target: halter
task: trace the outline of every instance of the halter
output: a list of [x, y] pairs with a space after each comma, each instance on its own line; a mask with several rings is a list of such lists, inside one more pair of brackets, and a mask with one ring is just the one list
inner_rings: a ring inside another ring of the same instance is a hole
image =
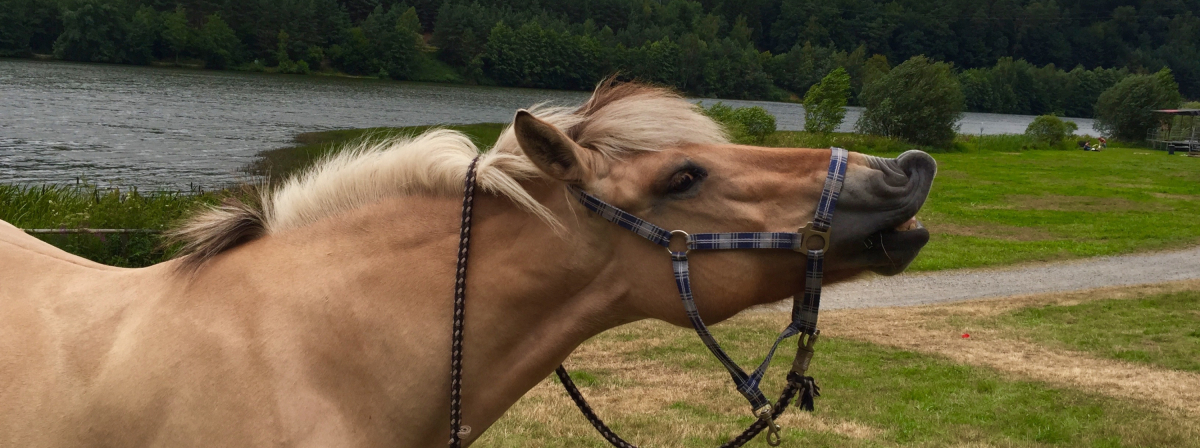
[[[739, 446], [765, 429], [769, 429], [768, 442], [774, 447], [780, 443], [780, 427], [774, 422], [797, 389], [801, 390], [800, 406], [812, 411], [814, 396], [819, 396], [819, 389], [812, 378], [804, 376], [813, 353], [813, 347], [820, 333], [816, 327], [822, 284], [824, 256], [830, 245], [830, 232], [834, 210], [844, 183], [848, 157], [847, 150], [832, 147], [826, 178], [813, 220], [795, 232], [751, 232], [690, 234], [681, 230], [669, 231], [613, 206], [578, 188], [571, 187], [570, 191], [583, 206], [597, 215], [665, 248], [669, 253], [680, 298], [693, 328], [706, 346], [728, 371], [738, 391], [745, 397], [758, 421], [739, 436], [723, 446]], [[793, 301], [791, 321], [775, 340], [765, 359], [753, 372], [748, 374], [725, 353], [702, 320], [694, 300], [689, 273], [688, 253], [692, 250], [740, 250], [744, 249], [781, 249], [807, 253], [805, 287], [803, 301]], [[456, 285], [454, 346], [452, 352], [452, 417], [451, 446], [458, 447], [460, 432], [461, 326], [467, 245], [470, 229], [470, 198], [473, 193], [475, 166], [473, 161], [468, 171], [458, 274]], [[786, 338], [802, 334], [798, 344], [797, 355], [788, 376], [788, 386], [775, 406], [764, 396], [759, 386], [780, 343]], [[616, 435], [594, 414], [572, 382], [563, 367], [559, 366], [556, 373], [573, 399], [588, 419], [609, 442], [618, 447], [634, 447]], [[682, 250], [672, 249], [672, 244], [678, 237], [685, 244]]]

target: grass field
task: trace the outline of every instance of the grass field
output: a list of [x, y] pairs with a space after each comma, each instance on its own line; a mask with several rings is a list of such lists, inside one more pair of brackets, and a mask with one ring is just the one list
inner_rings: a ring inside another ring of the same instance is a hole
[[[1069, 381], [1049, 381], [948, 356], [943, 350], [956, 350], [952, 344], [972, 344], [988, 351], [990, 342], [959, 338], [958, 321], [978, 313], [978, 309], [939, 308], [890, 312], [894, 322], [907, 320], [902, 314], [911, 312], [914, 324], [950, 336], [943, 345], [932, 344], [913, 350], [880, 341], [916, 332], [902, 325], [873, 327], [870, 335], [857, 328], [885, 318], [886, 313], [830, 312], [827, 317], [830, 336], [821, 341], [811, 372], [823, 388], [814, 414], [790, 411], [782, 421], [786, 446], [1199, 447], [1200, 443], [1199, 413], [1108, 393], [1102, 388], [1071, 386]], [[614, 329], [585, 344], [567, 361], [597, 411], [622, 435], [643, 446], [709, 447], [718, 445], [751, 422], [745, 401], [730, 387], [728, 377], [691, 331], [649, 321]], [[481, 446], [606, 446], [574, 408], [557, 383], [549, 379], [538, 386], [484, 436]], [[714, 334], [736, 360], [747, 366], [760, 360], [766, 345], [785, 322], [782, 314], [749, 314], [714, 327]], [[1143, 306], [1140, 299], [1112, 299], [1093, 302], [1077, 298], [1083, 305], [1132, 310]], [[790, 360], [786, 354], [775, 362], [765, 390], [776, 392]], [[1044, 308], [1048, 305], [1034, 298], [1021, 306], [992, 311], [1004, 315]], [[971, 320], [972, 331], [1010, 333], [997, 320], [986, 325]], [[1036, 333], [1023, 333], [1024, 339], [1058, 348], [1059, 343]], [[1200, 338], [1184, 342], [1193, 350], [1200, 348]], [[1162, 394], [1162, 390], [1140, 387], [1143, 394]], [[1192, 388], [1200, 387], [1200, 376], [1192, 376]], [[1091, 327], [1102, 328], [1109, 322], [1100, 321]], [[761, 440], [749, 446], [767, 446]], [[1062, 329], [1057, 322], [1046, 325]]]
[[1066, 349], [1085, 352], [1101, 357], [1146, 364], [1162, 368], [1200, 372], [1200, 291], [1184, 291], [1124, 300], [1103, 300], [1070, 305], [1050, 305], [1027, 308], [1005, 314], [981, 323], [994, 326]]

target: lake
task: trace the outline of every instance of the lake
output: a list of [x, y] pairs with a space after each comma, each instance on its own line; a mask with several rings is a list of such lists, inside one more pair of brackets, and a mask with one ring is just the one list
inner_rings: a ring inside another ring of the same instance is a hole
[[[195, 70], [9, 59], [0, 59], [0, 183], [31, 184], [89, 182], [97, 185], [157, 189], [211, 188], [251, 179], [239, 169], [251, 161], [257, 152], [289, 145], [298, 133], [333, 129], [509, 121], [517, 109], [541, 102], [569, 105], [586, 100], [587, 92], [577, 92], [398, 82], [384, 80]], [[1033, 116], [966, 113], [960, 124], [963, 133], [1003, 134], [1023, 132]], [[803, 109], [799, 104], [750, 101], [720, 100], [734, 106], [760, 105], [776, 116], [780, 130], [795, 130], [803, 128]], [[842, 131], [849, 131], [862, 109], [850, 107]], [[1080, 131], [1097, 135], [1090, 119], [1070, 119], [1080, 124]], [[701, 99], [707, 105], [718, 100]]]

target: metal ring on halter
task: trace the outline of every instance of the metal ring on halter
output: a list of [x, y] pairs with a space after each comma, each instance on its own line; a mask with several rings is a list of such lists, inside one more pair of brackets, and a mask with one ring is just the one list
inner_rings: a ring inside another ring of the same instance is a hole
[[691, 241], [691, 236], [686, 232], [682, 230], [674, 230], [670, 232], [671, 237], [668, 241], [666, 249], [669, 253], [673, 254], [677, 252], [671, 248], [671, 242], [675, 240], [675, 236], [682, 236], [684, 243], [684, 248], [681, 252], [685, 254], [690, 251], [689, 247], [688, 247]]
[[[830, 229], [822, 230], [818, 230], [815, 222], [808, 222], [805, 226], [798, 229], [797, 233], [801, 235], [800, 242], [793, 250], [797, 252], [804, 252], [812, 250], [828, 251], [831, 242], [830, 237]], [[811, 247], [810, 243], [813, 237], [819, 237], [819, 247]]]

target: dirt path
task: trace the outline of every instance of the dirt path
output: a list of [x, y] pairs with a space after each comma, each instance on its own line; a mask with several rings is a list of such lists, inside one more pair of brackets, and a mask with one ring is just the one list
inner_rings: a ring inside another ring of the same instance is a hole
[[[1186, 250], [1094, 258], [1054, 263], [1043, 263], [1006, 268], [968, 269], [902, 275], [893, 277], [873, 277], [827, 287], [822, 298], [822, 310], [907, 306], [953, 302], [966, 300], [1073, 291], [1106, 287], [1158, 283], [1196, 279], [1200, 279], [1200, 246]], [[789, 310], [791, 305], [787, 301], [766, 307], [768, 310]]]

